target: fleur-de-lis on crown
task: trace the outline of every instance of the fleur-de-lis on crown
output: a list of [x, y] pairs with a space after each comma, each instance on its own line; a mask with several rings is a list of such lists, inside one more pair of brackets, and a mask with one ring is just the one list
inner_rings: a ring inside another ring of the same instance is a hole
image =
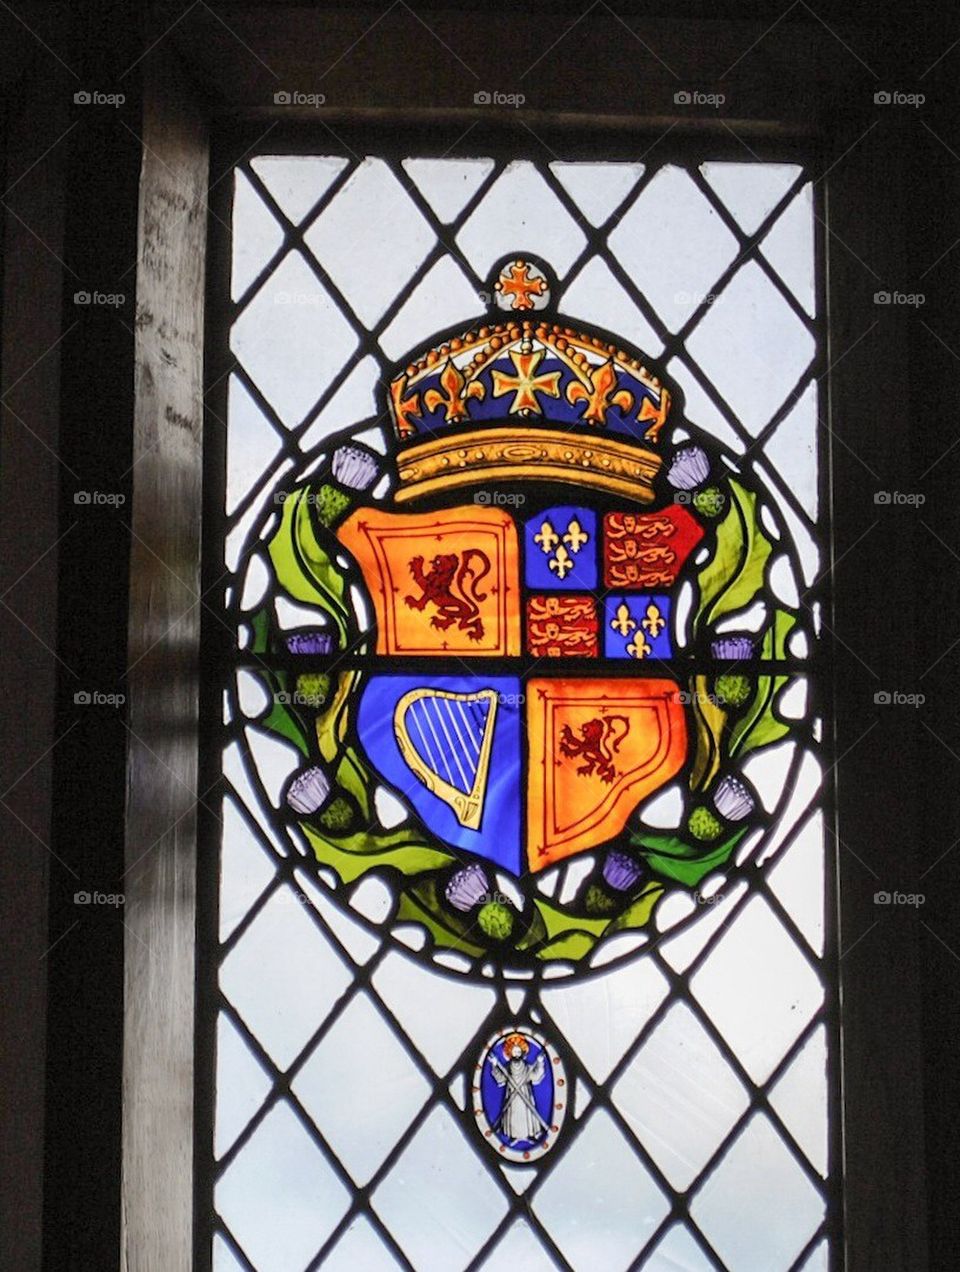
[[622, 636], [626, 638], [637, 625], [635, 619], [631, 616], [629, 608], [625, 602], [621, 602], [616, 611], [615, 616], [611, 621], [610, 625], [612, 629]]
[[655, 640], [666, 625], [666, 621], [663, 616], [657, 605], [651, 602], [647, 607], [644, 619], [641, 621], [641, 625], [649, 634]]
[[581, 419], [587, 422], [600, 425], [605, 423], [607, 410], [612, 403], [627, 411], [633, 406], [633, 395], [625, 389], [617, 389], [617, 373], [611, 357], [592, 371], [582, 372], [589, 385], [586, 385], [579, 380], [574, 380], [568, 385], [566, 397], [572, 406], [584, 399], [588, 404]]
[[638, 417], [638, 422], [653, 421], [644, 434], [644, 440], [656, 442], [667, 418], [671, 401], [669, 391], [665, 388], [661, 388], [659, 407], [654, 407], [649, 398], [644, 398]]
[[534, 535], [534, 542], [538, 544], [545, 555], [549, 555], [560, 541], [560, 539], [549, 519], [545, 519], [542, 524], [539, 532]]
[[409, 436], [417, 431], [415, 420], [420, 411], [420, 401], [419, 394], [415, 392], [408, 397], [404, 397], [406, 386], [406, 379], [402, 377], [391, 382], [390, 393], [398, 432], [401, 437]]
[[424, 394], [424, 403], [427, 410], [432, 411], [439, 406], [445, 407], [445, 422], [450, 423], [459, 423], [468, 417], [466, 402], [467, 397], [482, 397], [485, 391], [482, 384], [475, 380], [466, 385], [465, 377], [451, 360], [447, 359], [439, 375], [440, 389], [430, 388]]
[[567, 550], [562, 543], [557, 550], [555, 556], [549, 561], [548, 566], [551, 571], [555, 572], [560, 580], [564, 579], [566, 575], [573, 567], [574, 563]]

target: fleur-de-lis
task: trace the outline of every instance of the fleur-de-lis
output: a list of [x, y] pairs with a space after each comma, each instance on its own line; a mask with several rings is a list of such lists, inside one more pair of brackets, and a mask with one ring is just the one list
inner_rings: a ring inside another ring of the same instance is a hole
[[610, 625], [613, 630], [623, 637], [627, 637], [637, 626], [636, 622], [631, 615], [628, 605], [622, 601], [616, 611], [615, 616], [611, 621]]
[[651, 602], [646, 609], [646, 617], [641, 621], [641, 625], [648, 633], [655, 640], [666, 625], [666, 621], [663, 617], [657, 605]]
[[563, 580], [575, 564], [562, 543], [557, 550], [553, 558], [549, 561], [548, 566], [551, 571], [555, 572], [560, 580]]
[[406, 379], [403, 375], [391, 382], [390, 389], [391, 400], [398, 433], [402, 437], [410, 436], [418, 431], [416, 421], [421, 409], [419, 394], [415, 392], [409, 396], [405, 397]]
[[625, 412], [633, 406], [633, 396], [628, 390], [617, 388], [618, 380], [615, 366], [612, 357], [594, 369], [578, 372], [587, 383], [574, 379], [567, 388], [567, 399], [572, 405], [583, 399], [587, 404], [582, 420], [597, 425], [604, 425], [607, 410], [612, 403], [618, 406]]
[[632, 642], [626, 646], [626, 652], [632, 657], [641, 659], [647, 656], [651, 653], [651, 647], [646, 641], [641, 631], [638, 630]]
[[580, 524], [575, 516], [568, 524], [566, 532], [563, 536], [564, 541], [574, 554], [578, 553], [587, 542], [589, 537]]
[[556, 532], [549, 519], [545, 519], [542, 524], [538, 533], [534, 535], [534, 542], [538, 544], [545, 555], [549, 555], [560, 541], [559, 537]]
[[451, 360], [447, 359], [440, 372], [439, 379], [440, 389], [430, 388], [424, 394], [424, 402], [427, 410], [432, 411], [442, 405], [445, 409], [445, 422], [450, 423], [461, 422], [467, 418], [467, 409], [465, 401], [465, 380], [463, 375]]
[[638, 422], [652, 421], [651, 425], [644, 434], [644, 439], [654, 442], [658, 441], [658, 436], [666, 421], [671, 401], [669, 391], [663, 387], [660, 396], [659, 407], [654, 407], [650, 398], [644, 398], [638, 416]]

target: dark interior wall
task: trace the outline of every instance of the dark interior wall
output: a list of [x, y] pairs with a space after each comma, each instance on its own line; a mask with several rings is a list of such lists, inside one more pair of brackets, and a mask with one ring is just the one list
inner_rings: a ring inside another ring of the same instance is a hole
[[[0, 980], [6, 1025], [0, 1043], [0, 1205], [0, 1267], [39, 1268], [42, 1218], [47, 1269], [118, 1267], [123, 908], [78, 905], [76, 892], [122, 894], [126, 732], [122, 706], [75, 703], [76, 692], [123, 693], [126, 659], [127, 581], [131, 471], [136, 205], [140, 163], [141, 6], [121, 0], [86, 0], [69, 6], [17, 4], [15, 16], [0, 7], [3, 167], [2, 381], [5, 407], [0, 445], [0, 620], [4, 686], [0, 827]], [[877, 68], [876, 85], [927, 96], [921, 111], [879, 117], [861, 158], [864, 199], [884, 199], [887, 156], [894, 148], [903, 160], [896, 196], [903, 222], [902, 251], [875, 261], [865, 241], [833, 245], [863, 258], [881, 279], [875, 290], [921, 293], [923, 306], [862, 317], [894, 324], [894, 361], [872, 366], [869, 337], [850, 355], [889, 383], [890, 412], [874, 426], [906, 437], [906, 470], [878, 470], [878, 488], [924, 494], [926, 503], [891, 511], [902, 520], [881, 524], [902, 575], [885, 573], [882, 558], [852, 550], [835, 584], [861, 588], [875, 622], [875, 658], [898, 682], [887, 687], [926, 696], [922, 708], [885, 728], [865, 772], [881, 838], [885, 805], [908, 802], [916, 809], [915, 839], [903, 846], [904, 872], [890, 886], [926, 894], [923, 910], [899, 926], [888, 915], [850, 956], [870, 959], [873, 940], [919, 951], [923, 1005], [923, 1050], [907, 1061], [923, 1074], [927, 1212], [933, 1269], [960, 1266], [960, 1219], [954, 1185], [960, 1082], [960, 937], [956, 920], [960, 870], [960, 726], [956, 707], [960, 677], [960, 421], [956, 409], [960, 346], [958, 303], [960, 144], [956, 33], [940, 22], [923, 27], [892, 7], [859, 14], [860, 30], [836, 30]], [[175, 33], [201, 95], [223, 106], [240, 83], [229, 58], [250, 59], [199, 5], [205, 43], [181, 27]], [[782, 49], [824, 29], [820, 18], [800, 4], [769, 41]], [[854, 143], [873, 118], [858, 100], [837, 105], [841, 134]], [[854, 490], [836, 490], [837, 501], [856, 499], [865, 530], [875, 518], [868, 479]], [[123, 93], [123, 105], [74, 104], [74, 92]], [[730, 16], [768, 26], [774, 17], [740, 4]], [[76, 292], [125, 297], [120, 304], [78, 305]], [[108, 505], [75, 503], [83, 491], [118, 497]], [[876, 1117], [895, 1095], [878, 1082]], [[904, 536], [911, 542], [906, 561], [892, 546]], [[557, 5], [568, 25], [580, 9]], [[869, 863], [871, 844], [850, 845]], [[875, 717], [866, 695], [862, 728]], [[889, 1020], [891, 1046], [897, 1046], [898, 1021]]]
[[[0, 715], [0, 1166], [0, 1267], [39, 1267], [45, 1097], [45, 1008], [49, 947], [47, 899], [49, 881], [70, 879], [52, 851], [50, 814], [56, 732], [58, 535], [60, 356], [65, 147], [55, 145], [68, 126], [68, 75], [10, 15], [0, 11], [0, 253], [0, 397], [0, 683], [3, 687]], [[35, 19], [48, 41], [66, 20], [62, 6], [52, 5]]]

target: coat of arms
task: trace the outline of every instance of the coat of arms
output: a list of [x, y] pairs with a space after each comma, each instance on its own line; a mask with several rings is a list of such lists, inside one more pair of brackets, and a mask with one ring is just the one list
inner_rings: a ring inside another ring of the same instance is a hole
[[[638, 352], [551, 309], [553, 281], [547, 264], [512, 258], [494, 274], [495, 313], [412, 354], [395, 372], [384, 398], [393, 432], [379, 449], [365, 421], [337, 436], [309, 476], [286, 494], [268, 546], [276, 593], [304, 620], [294, 627], [268, 607], [253, 618], [253, 653], [270, 657], [275, 706], [266, 724], [304, 756], [284, 798], [314, 856], [347, 888], [372, 871], [389, 883], [395, 923], [418, 925], [425, 950], [503, 964], [586, 960], [606, 937], [653, 927], [658, 908], [670, 892], [696, 890], [709, 875], [733, 868], [751, 832], [767, 820], [745, 760], [786, 737], [794, 725], [779, 709], [798, 635], [810, 635], [799, 610], [776, 597], [768, 582], [774, 557], [789, 555], [789, 535], [762, 515], [762, 492], [683, 417], [680, 397]], [[487, 1123], [506, 1151], [533, 1151], [551, 1118], [538, 1101], [549, 1070], [541, 1045], [517, 1032], [515, 1046], [493, 1051], [483, 1079], [503, 1100]]]

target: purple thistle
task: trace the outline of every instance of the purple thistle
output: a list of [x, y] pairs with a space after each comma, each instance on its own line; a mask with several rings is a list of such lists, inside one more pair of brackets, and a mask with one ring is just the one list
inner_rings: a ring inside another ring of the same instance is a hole
[[743, 660], [749, 659], [753, 656], [754, 648], [753, 638], [738, 635], [719, 639], [711, 642], [711, 653], [714, 658], [724, 661]]
[[464, 913], [472, 909], [489, 895], [489, 883], [484, 871], [477, 864], [471, 864], [456, 872], [447, 884], [445, 890], [445, 897], [452, 907]]
[[285, 639], [288, 652], [295, 655], [326, 655], [333, 652], [335, 642], [332, 633], [320, 630], [316, 630], [288, 635]]
[[615, 850], [608, 853], [603, 866], [603, 878], [610, 888], [619, 891], [627, 891], [635, 885], [642, 872], [641, 866], [631, 857], [625, 853]]
[[709, 475], [710, 469], [710, 461], [704, 450], [697, 446], [688, 446], [677, 451], [667, 474], [667, 480], [674, 489], [685, 491], [693, 490], [704, 482]]
[[286, 796], [287, 802], [293, 810], [303, 815], [313, 814], [326, 800], [330, 790], [330, 783], [323, 769], [317, 765], [303, 771], [292, 782]]
[[377, 478], [379, 469], [376, 459], [365, 450], [349, 445], [343, 445], [335, 451], [332, 458], [332, 471], [335, 478], [341, 485], [353, 490], [360, 491], [365, 490], [373, 484]]
[[722, 817], [729, 821], [739, 821], [748, 816], [754, 810], [754, 800], [744, 783], [732, 775], [728, 775], [721, 780], [714, 795], [714, 805]]

